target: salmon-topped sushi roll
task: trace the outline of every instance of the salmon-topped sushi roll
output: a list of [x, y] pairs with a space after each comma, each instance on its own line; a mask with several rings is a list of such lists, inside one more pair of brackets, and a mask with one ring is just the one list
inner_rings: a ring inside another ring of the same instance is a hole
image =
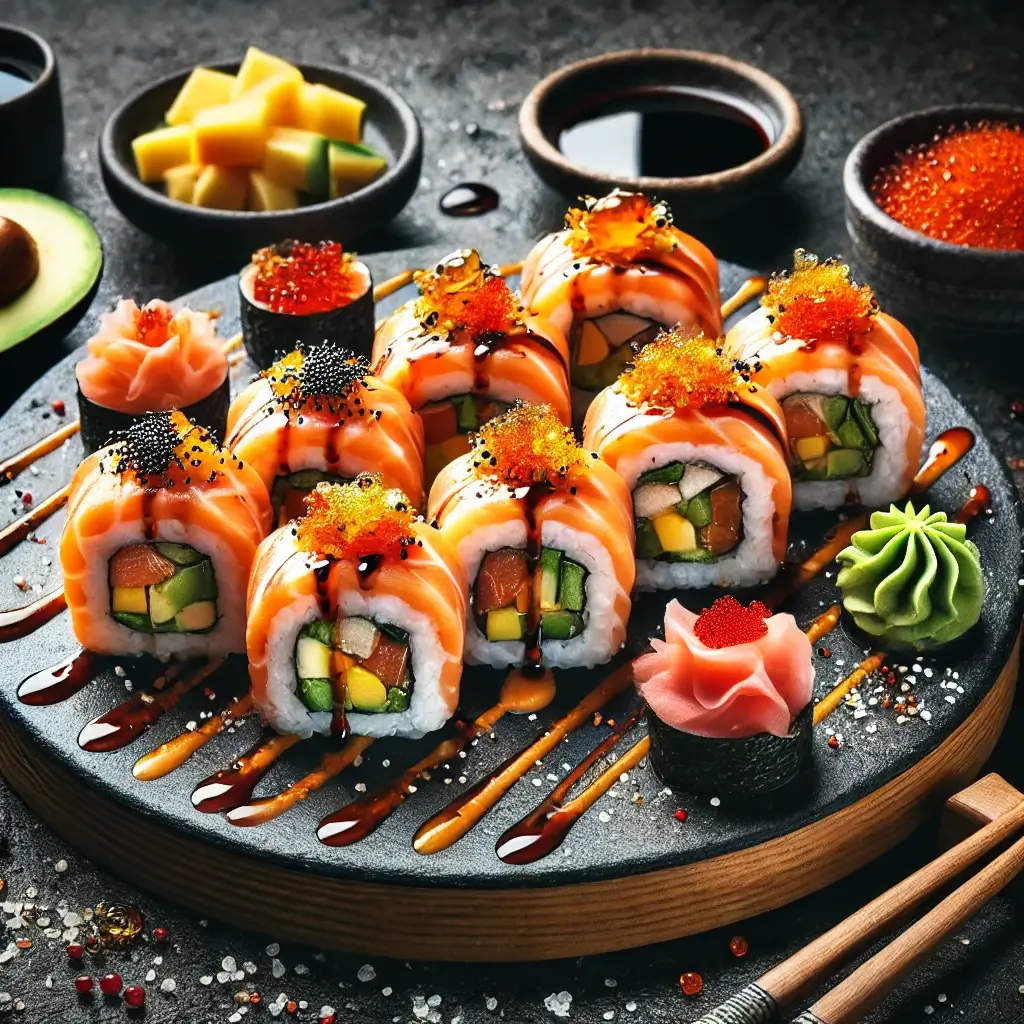
[[373, 353], [376, 376], [403, 393], [423, 418], [426, 444], [426, 479], [428, 487], [442, 466], [470, 450], [469, 436], [480, 425], [519, 399], [549, 404], [566, 424], [571, 417], [567, 374], [568, 352], [563, 334], [544, 319], [524, 312], [513, 292], [493, 268], [484, 267], [476, 250], [463, 250], [445, 257], [434, 270], [415, 274], [422, 296], [402, 306], [377, 328]]
[[363, 475], [346, 485], [320, 483], [306, 499], [306, 513], [275, 532], [260, 546], [249, 583], [247, 644], [253, 697], [264, 719], [280, 732], [310, 736], [313, 732], [415, 737], [442, 727], [457, 707], [462, 666], [466, 598], [464, 577], [457, 557], [440, 532], [418, 517], [408, 497], [376, 476]]
[[633, 528], [628, 490], [619, 476], [593, 453], [580, 447], [571, 432], [549, 407], [520, 404], [483, 426], [474, 439], [474, 450], [447, 466], [432, 485], [427, 510], [457, 552], [470, 585], [470, 605], [467, 620], [466, 661], [498, 667], [517, 665], [559, 667], [591, 666], [609, 661], [623, 642], [631, 606], [630, 595], [634, 581]]
[[789, 459], [794, 485], [794, 502], [798, 508], [833, 507], [849, 503], [883, 507], [905, 495], [917, 470], [924, 437], [926, 415], [917, 344], [904, 325], [879, 309], [871, 288], [852, 282], [849, 267], [834, 259], [822, 261], [798, 249], [792, 274], [774, 276], [759, 308], [740, 321], [727, 335], [728, 352], [756, 366], [755, 378], [782, 404], [787, 430]]
[[259, 473], [216, 444], [207, 431], [175, 412], [152, 414], [135, 422], [120, 441], [84, 460], [72, 480], [60, 551], [65, 593], [75, 635], [85, 648], [108, 654], [153, 654], [161, 659], [245, 652], [245, 590], [256, 549], [270, 528], [270, 501]]
[[791, 484], [785, 452], [785, 424], [779, 404], [765, 390], [750, 382], [751, 368], [723, 355], [722, 341], [675, 331], [665, 333], [637, 354], [635, 365], [595, 398], [586, 418], [583, 441], [617, 471], [631, 492], [636, 533], [637, 585], [642, 589], [756, 584], [773, 576], [784, 559], [791, 504]]
[[345, 483], [365, 472], [378, 472], [387, 486], [402, 489], [419, 509], [423, 500], [423, 430], [421, 420], [402, 393], [370, 375], [367, 360], [329, 341], [305, 351], [303, 347], [290, 352], [257, 377], [233, 402], [229, 411], [227, 446], [245, 463], [254, 467], [268, 487], [278, 526], [305, 513], [303, 499], [319, 482]]
[[722, 332], [718, 264], [713, 254], [699, 241], [674, 226], [668, 204], [649, 200], [645, 195], [616, 190], [601, 199], [587, 198], [583, 209], [569, 209], [564, 230], [547, 236], [536, 244], [524, 263], [521, 284], [522, 301], [531, 311], [551, 321], [568, 338], [574, 413], [580, 422], [595, 393], [612, 384], [631, 361], [634, 353], [663, 329], [677, 325], [686, 331], [701, 330], [715, 338]]

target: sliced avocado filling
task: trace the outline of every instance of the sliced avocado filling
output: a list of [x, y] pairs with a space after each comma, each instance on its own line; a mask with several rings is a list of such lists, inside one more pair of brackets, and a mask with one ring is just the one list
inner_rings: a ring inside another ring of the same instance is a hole
[[185, 544], [166, 542], [126, 545], [113, 554], [108, 569], [112, 618], [126, 627], [139, 632], [204, 633], [215, 627], [218, 617], [217, 603], [218, 595], [217, 582], [210, 557]]
[[638, 559], [656, 559], [672, 562], [711, 562], [733, 550], [742, 538], [742, 493], [737, 479], [709, 464], [701, 462], [689, 463], [672, 462], [646, 471], [640, 475], [633, 492], [636, 543], [635, 554]]
[[296, 640], [295, 663], [298, 696], [309, 710], [315, 712], [331, 712], [340, 705], [347, 711], [366, 713], [401, 713], [409, 708], [413, 683], [409, 632], [400, 627], [362, 617], [345, 617], [336, 622], [316, 618], [302, 627]]
[[[478, 572], [472, 595], [475, 618], [480, 631], [492, 642], [524, 640], [534, 584], [533, 566], [524, 550], [505, 548], [486, 553]], [[541, 639], [570, 640], [584, 631], [587, 569], [567, 557], [562, 550], [544, 547], [540, 556], [540, 583]]]
[[350, 482], [347, 478], [317, 469], [307, 469], [275, 477], [271, 493], [271, 501], [276, 524], [281, 525], [306, 513], [304, 498], [321, 482], [344, 484]]
[[597, 317], [575, 321], [570, 332], [571, 380], [575, 386], [588, 391], [597, 391], [611, 385], [630, 364], [639, 349], [654, 339], [663, 328], [662, 323], [621, 310], [617, 310]]
[[837, 480], [868, 476], [871, 472], [874, 455], [879, 443], [879, 436], [869, 407], [859, 399], [840, 395], [824, 395], [809, 393], [797, 393], [786, 397], [782, 402], [789, 436], [791, 470], [794, 480]]

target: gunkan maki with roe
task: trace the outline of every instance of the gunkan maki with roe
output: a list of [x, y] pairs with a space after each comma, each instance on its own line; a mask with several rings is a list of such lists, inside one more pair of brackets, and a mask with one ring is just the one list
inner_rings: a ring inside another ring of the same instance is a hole
[[747, 607], [728, 595], [697, 615], [673, 600], [665, 610], [665, 640], [652, 639], [652, 652], [641, 656], [634, 664], [634, 678], [648, 708], [651, 766], [668, 785], [696, 794], [755, 794], [775, 791], [795, 779], [810, 756], [812, 725], [811, 699], [814, 677], [811, 643], [790, 614], [772, 614], [758, 601]]
[[372, 279], [369, 269], [338, 243], [329, 240], [315, 243], [286, 240], [255, 252], [250, 264], [242, 271], [239, 282], [241, 318], [244, 343], [251, 358], [262, 369], [266, 369], [281, 355], [302, 345], [306, 351], [328, 339], [369, 359], [372, 348], [375, 322]]
[[76, 365], [77, 393], [83, 444], [87, 452], [97, 451], [147, 413], [180, 410], [186, 418], [211, 431], [219, 441], [225, 437], [230, 396], [229, 369], [225, 345], [216, 332], [213, 314], [185, 308], [176, 312], [159, 298], [140, 307], [131, 299], [123, 299], [112, 312], [102, 314], [98, 331], [87, 343], [88, 356]]

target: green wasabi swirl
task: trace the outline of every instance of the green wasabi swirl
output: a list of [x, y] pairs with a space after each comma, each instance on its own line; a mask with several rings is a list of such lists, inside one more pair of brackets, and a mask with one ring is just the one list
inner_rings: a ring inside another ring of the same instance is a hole
[[927, 505], [917, 512], [909, 501], [902, 512], [891, 504], [889, 512], [873, 512], [869, 529], [854, 533], [851, 544], [837, 556], [844, 565], [836, 580], [843, 593], [843, 604], [859, 628], [871, 636], [884, 638], [886, 646], [919, 650], [946, 644], [962, 635], [978, 621], [985, 592], [977, 546], [966, 539], [966, 525], [948, 521], [945, 512], [932, 513]]

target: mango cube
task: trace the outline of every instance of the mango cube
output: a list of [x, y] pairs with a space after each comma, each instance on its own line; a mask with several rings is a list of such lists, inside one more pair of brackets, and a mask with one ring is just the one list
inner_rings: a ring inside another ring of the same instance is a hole
[[299, 91], [297, 110], [297, 127], [322, 134], [333, 140], [355, 143], [360, 141], [365, 103], [359, 99], [323, 85], [304, 83]]
[[202, 170], [197, 181], [193, 196], [193, 203], [198, 206], [226, 210], [240, 211], [245, 209], [249, 184], [248, 173], [243, 169], [231, 167], [207, 166]]
[[332, 196], [343, 195], [372, 182], [385, 170], [387, 163], [385, 158], [365, 144], [332, 141], [329, 145], [329, 161], [332, 190]]
[[174, 167], [191, 162], [191, 152], [193, 141], [193, 129], [187, 125], [179, 125], [155, 130], [136, 137], [132, 142], [132, 146], [138, 177], [145, 182], [160, 182], [165, 172]]
[[295, 117], [299, 91], [302, 84], [301, 77], [297, 80], [287, 74], [278, 73], [265, 79], [243, 95], [242, 99], [261, 98], [266, 99], [267, 109], [267, 123], [273, 125], [287, 125], [292, 123]]
[[697, 546], [695, 528], [691, 522], [674, 511], [669, 511], [654, 517], [651, 521], [662, 547], [667, 552], [694, 550]]
[[193, 200], [194, 190], [202, 167], [195, 164], [185, 164], [170, 169], [164, 173], [163, 177], [168, 198], [178, 201], [191, 204]]
[[317, 199], [327, 199], [329, 179], [328, 141], [324, 136], [299, 129], [284, 127], [277, 127], [270, 130], [265, 146], [263, 163], [260, 169], [265, 176], [280, 185], [298, 191], [305, 192]]
[[146, 587], [114, 587], [112, 593], [112, 611], [136, 614], [148, 614]]
[[249, 208], [254, 211], [265, 211], [293, 209], [299, 206], [295, 190], [286, 186], [278, 184], [259, 171], [249, 171]]
[[303, 79], [301, 71], [295, 66], [280, 58], [250, 45], [235, 78], [231, 99], [237, 99], [257, 85], [273, 76], [284, 75], [301, 84]]
[[796, 438], [793, 442], [798, 457], [803, 461], [808, 461], [825, 456], [829, 448], [830, 442], [828, 436], [821, 436]]
[[609, 343], [598, 327], [590, 320], [585, 320], [582, 325], [576, 356], [576, 365], [582, 366], [600, 363], [607, 357], [610, 351]]
[[268, 105], [266, 96], [239, 100], [200, 112], [194, 120], [191, 162], [227, 166], [258, 168], [263, 160], [265, 142], [268, 132]]
[[216, 70], [197, 66], [186, 80], [165, 116], [167, 123], [172, 126], [190, 123], [197, 113], [208, 108], [224, 104], [229, 101], [235, 81], [235, 76]]

